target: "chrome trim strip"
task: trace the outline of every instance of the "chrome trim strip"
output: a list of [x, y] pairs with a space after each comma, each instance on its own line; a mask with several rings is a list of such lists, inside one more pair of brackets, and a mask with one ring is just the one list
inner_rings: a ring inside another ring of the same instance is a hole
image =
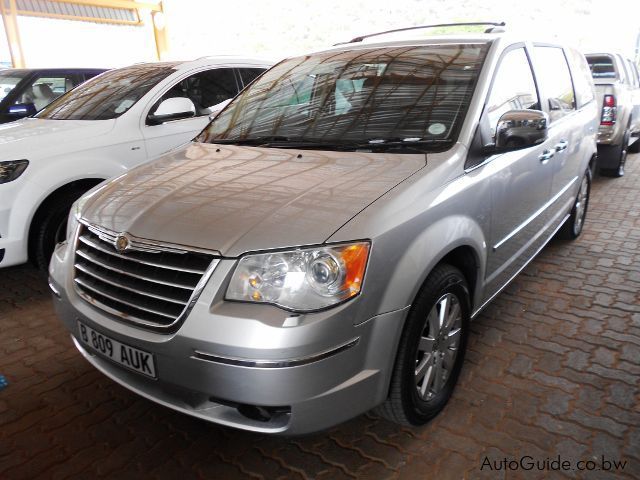
[[185, 267], [171, 266], [167, 264], [162, 264], [158, 262], [152, 262], [147, 260], [143, 260], [129, 256], [120, 254], [113, 250], [106, 249], [102, 246], [95, 243], [91, 240], [83, 236], [79, 236], [79, 240], [86, 245], [92, 248], [121, 259], [154, 267], [161, 268], [188, 273], [191, 273], [201, 275], [205, 273], [205, 270], [190, 269]]
[[534, 220], [557, 201], [575, 182], [579, 178], [576, 176], [555, 195], [546, 203], [535, 212], [515, 229], [504, 238], [497, 243], [493, 247], [493, 252], [497, 251], [499, 248], [525, 228]]
[[[89, 253], [77, 249], [75, 253], [90, 262], [108, 270], [134, 278], [152, 283], [179, 288], [191, 291], [194, 287], [184, 284], [179, 284], [171, 282], [159, 281], [159, 280], [125, 271], [103, 263], [96, 259]], [[75, 262], [74, 266], [78, 264]]]
[[514, 278], [522, 272], [526, 267], [538, 254], [548, 243], [551, 239], [564, 224], [570, 216], [570, 214], [566, 214], [563, 220], [559, 224], [552, 232], [548, 238], [524, 264], [524, 265], [513, 274], [496, 292], [479, 307], [471, 314], [471, 319], [474, 319], [481, 311], [489, 303], [509, 285]]
[[53, 294], [59, 299], [61, 298], [61, 293], [57, 290], [53, 284], [51, 279], [48, 279], [48, 285]]
[[[124, 318], [121, 312], [108, 306], [79, 290], [75, 284], [74, 285], [76, 293], [84, 300], [93, 306], [97, 306], [102, 312], [106, 312], [117, 317]], [[157, 330], [162, 332], [168, 328], [162, 324], [159, 324], [130, 315], [126, 316], [126, 321], [134, 326], [142, 326], [149, 329]]]
[[93, 272], [84, 265], [79, 264], [75, 264], [75, 268], [92, 277], [101, 282], [106, 283], [115, 287], [129, 291], [136, 294], [160, 300], [175, 304], [186, 306], [187, 301], [182, 301], [161, 295], [143, 291], [141, 290], [126, 286], [107, 279], [94, 272]]
[[[142, 249], [140, 251], [155, 253], [159, 252], [182, 253], [201, 253], [216, 256], [222, 256], [219, 251], [187, 246], [178, 244], [160, 242], [143, 238], [137, 237], [127, 233], [127, 235], [133, 247]], [[106, 228], [88, 223], [85, 219], [78, 220], [91, 231], [98, 236], [106, 237], [108, 242], [113, 242], [117, 236], [124, 232], [116, 232]]]
[[227, 357], [194, 350], [194, 354], [191, 358], [199, 360], [236, 366], [255, 368], [285, 368], [305, 365], [325, 359], [355, 346], [359, 343], [360, 337], [357, 337], [337, 347], [314, 354], [309, 356], [291, 359], [275, 360], [264, 360], [244, 359], [233, 357]]
[[133, 303], [123, 300], [112, 295], [107, 293], [105, 293], [95, 286], [91, 285], [79, 278], [74, 278], [74, 282], [81, 286], [81, 287], [94, 292], [102, 296], [114, 301], [128, 306], [141, 311], [145, 311], [156, 315], [161, 316], [172, 319], [176, 319], [176, 316], [163, 312], [153, 309], [137, 305]]

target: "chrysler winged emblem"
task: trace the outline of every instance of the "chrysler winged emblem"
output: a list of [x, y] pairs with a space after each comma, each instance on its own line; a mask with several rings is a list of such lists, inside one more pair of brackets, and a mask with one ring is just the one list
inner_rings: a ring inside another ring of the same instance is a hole
[[124, 253], [130, 246], [130, 241], [126, 233], [122, 233], [117, 235], [114, 242], [114, 246], [117, 252], [122, 253]]

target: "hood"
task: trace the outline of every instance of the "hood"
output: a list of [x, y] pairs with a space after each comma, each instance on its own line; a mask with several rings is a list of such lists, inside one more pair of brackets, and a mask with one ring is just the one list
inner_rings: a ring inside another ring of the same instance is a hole
[[396, 154], [280, 149], [194, 143], [141, 166], [105, 185], [87, 199], [81, 216], [89, 222], [117, 232], [126, 232], [141, 238], [214, 250], [231, 257], [250, 251], [322, 243], [335, 231], [379, 197], [426, 165], [425, 154]]
[[71, 142], [84, 142], [88, 139], [101, 135], [111, 130], [113, 126], [113, 120], [53, 120], [33, 118], [24, 119], [0, 125], [0, 160], [11, 160], [19, 158], [25, 158], [32, 160], [34, 156], [53, 156], [62, 151], [68, 151]]

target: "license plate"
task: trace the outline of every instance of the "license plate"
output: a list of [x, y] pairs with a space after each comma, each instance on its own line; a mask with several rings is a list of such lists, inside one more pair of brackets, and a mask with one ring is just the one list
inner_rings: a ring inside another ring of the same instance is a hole
[[127, 368], [152, 378], [156, 378], [154, 357], [151, 353], [129, 346], [96, 331], [80, 322], [78, 322], [80, 336], [80, 340], [85, 344], [101, 355]]

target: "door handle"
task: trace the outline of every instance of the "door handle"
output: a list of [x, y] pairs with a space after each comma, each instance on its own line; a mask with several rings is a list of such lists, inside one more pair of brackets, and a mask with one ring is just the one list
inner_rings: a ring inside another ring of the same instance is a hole
[[554, 156], [555, 152], [555, 150], [548, 149], [543, 151], [543, 153], [539, 155], [539, 159], [543, 164], [545, 163]]
[[556, 152], [560, 152], [564, 150], [568, 147], [568, 142], [565, 140], [561, 140], [555, 147]]

